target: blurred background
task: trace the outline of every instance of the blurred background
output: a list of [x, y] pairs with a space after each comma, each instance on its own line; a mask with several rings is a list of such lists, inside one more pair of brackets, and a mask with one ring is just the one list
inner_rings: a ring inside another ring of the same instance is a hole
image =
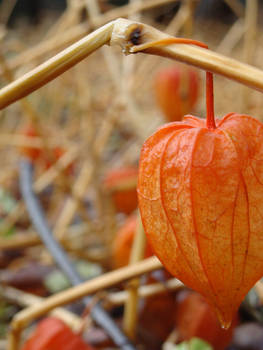
[[[192, 114], [205, 119], [205, 72], [166, 59], [144, 55], [124, 56], [119, 48], [105, 46], [56, 79], [24, 99], [0, 111], [0, 340], [0, 349], [7, 349], [8, 326], [16, 312], [33, 303], [31, 296], [45, 297], [70, 287], [68, 278], [55, 264], [49, 250], [40, 241], [38, 228], [32, 225], [21, 191], [21, 170], [18, 165], [23, 159], [33, 167], [33, 189], [42, 206], [47, 224], [83, 279], [89, 279], [128, 264], [134, 236], [138, 226], [138, 216], [136, 188], [140, 150], [145, 139], [164, 123], [181, 120], [185, 114]], [[263, 69], [262, 1], [248, 0], [161, 0], [0, 0], [0, 88], [6, 85], [110, 20], [123, 17], [149, 24], [171, 35], [192, 38], [205, 42], [213, 50]], [[222, 332], [210, 308], [200, 296], [173, 283], [163, 291], [164, 283], [173, 279], [167, 272], [161, 270], [140, 279], [140, 287], [151, 286], [148, 296], [139, 300], [134, 338], [140, 349], [179, 349], [181, 343], [196, 337], [201, 338], [215, 349], [263, 349], [263, 298], [261, 282], [251, 291], [237, 316], [233, 326], [228, 332]], [[220, 118], [229, 112], [246, 113], [263, 120], [263, 94], [221, 77], [215, 76], [215, 113]], [[127, 287], [124, 283], [101, 295], [96, 295], [117, 323], [122, 325], [124, 302], [118, 293]], [[97, 349], [116, 349], [104, 330], [86, 321], [83, 333], [85, 343]], [[36, 321], [23, 335], [23, 343], [38, 325]], [[81, 306], [74, 304], [70, 309], [79, 316], [82, 311]], [[153, 254], [146, 242], [145, 258]], [[207, 349], [207, 343], [198, 342], [196, 346]], [[41, 348], [30, 346], [25, 350]], [[63, 348], [56, 344], [58, 350]]]

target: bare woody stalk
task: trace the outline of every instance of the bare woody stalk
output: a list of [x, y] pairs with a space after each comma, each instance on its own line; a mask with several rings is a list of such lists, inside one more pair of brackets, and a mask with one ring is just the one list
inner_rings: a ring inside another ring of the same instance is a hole
[[47, 313], [54, 308], [67, 304], [87, 295], [92, 294], [100, 290], [108, 288], [119, 283], [152, 271], [160, 268], [163, 266], [156, 257], [152, 257], [130, 266], [126, 267], [110, 272], [86, 282], [82, 283], [82, 284], [47, 298], [41, 303], [29, 307], [16, 314], [10, 325], [9, 340], [8, 350], [14, 350], [18, 348], [21, 332], [28, 324], [36, 318], [41, 316]]
[[112, 35], [111, 45], [115, 44], [120, 45], [126, 54], [141, 52], [166, 57], [174, 59], [223, 76], [258, 90], [263, 91], [263, 83], [261, 79], [263, 78], [263, 71], [256, 68], [240, 62], [236, 60], [214, 52], [210, 50], [182, 44], [156, 47], [150, 47], [152, 42], [164, 39], [169, 37], [168, 35], [150, 26], [126, 21], [128, 20], [120, 19], [115, 23]]
[[[257, 44], [256, 41], [257, 24], [258, 18], [258, 0], [251, 0], [246, 2], [245, 25], [244, 41], [243, 54], [244, 61], [249, 64], [253, 64], [253, 56]], [[243, 105], [243, 110], [248, 110], [251, 98], [251, 92], [247, 88], [243, 87], [241, 93], [241, 105]]]
[[[91, 23], [79, 24], [69, 29], [65, 29], [62, 34], [61, 30], [58, 35], [57, 31], [62, 28], [60, 28], [61, 22], [63, 23], [66, 18], [61, 18], [61, 21], [57, 26], [56, 23], [49, 34], [48, 32], [48, 38], [32, 48], [29, 49], [10, 59], [9, 64], [11, 69], [15, 69], [19, 67], [25, 63], [31, 62], [35, 60], [40, 58], [41, 56], [46, 55], [52, 51], [56, 50], [70, 44], [75, 41], [78, 40], [90, 31], [91, 27]], [[101, 15], [93, 16], [92, 20], [94, 21], [93, 26], [95, 25], [98, 27], [103, 25], [119, 17], [124, 17], [134, 13], [134, 11], [141, 11], [171, 2], [173, 2], [176, 0], [144, 0], [139, 8], [134, 9], [130, 4], [108, 11]], [[85, 1], [89, 4], [89, 0]], [[1, 29], [0, 31], [0, 39], [1, 37]], [[50, 36], [52, 32], [54, 35]]]
[[[138, 288], [138, 296], [141, 298], [145, 298], [150, 297], [154, 295], [161, 294], [168, 291], [172, 291], [177, 290], [183, 287], [184, 286], [180, 281], [175, 278], [173, 278], [163, 283], [154, 283], [147, 285], [143, 285]], [[105, 298], [106, 305], [121, 305], [127, 301], [129, 297], [129, 295], [127, 291], [119, 291], [121, 292], [109, 293]]]
[[[128, 284], [127, 293], [128, 291], [128, 297], [125, 304], [124, 313], [123, 325], [125, 333], [133, 340], [136, 338], [136, 326], [138, 314], [137, 312], [139, 295], [138, 294], [139, 282], [139, 278], [135, 278], [130, 280]], [[136, 234], [133, 242], [129, 264], [131, 265], [143, 259], [145, 250], [146, 239], [142, 224], [140, 215], [138, 213], [137, 217]]]
[[[15, 288], [7, 286], [0, 286], [0, 293], [1, 297], [18, 305], [23, 306], [31, 306], [35, 304], [40, 303], [44, 300], [44, 298], [37, 296], [33, 294], [27, 293]], [[67, 310], [62, 308], [56, 308], [51, 311], [51, 315], [58, 318], [62, 320], [66, 323], [72, 328], [77, 331], [82, 327], [83, 320], [79, 317]], [[123, 298], [121, 294], [119, 298], [117, 295], [117, 298], [113, 296], [113, 301], [119, 301], [120, 297]]]
[[26, 96], [39, 88], [63, 73], [105, 44], [109, 43], [114, 23], [115, 22], [110, 22], [77, 42], [44, 63], [7, 86], [0, 91], [0, 110], [19, 99]]
[[147, 48], [147, 44], [167, 37], [167, 34], [161, 32], [150, 26], [123, 19], [118, 19], [109, 23], [90, 34], [60, 53], [7, 86], [0, 90], [0, 110], [14, 102], [36, 90], [61, 74], [85, 58], [104, 44], [117, 44], [122, 46], [126, 54], [130, 53], [143, 52], [172, 58], [226, 77], [263, 92], [263, 71], [251, 66], [238, 61], [216, 53], [212, 51], [192, 46], [181, 44], [171, 45], [168, 47], [157, 47]]

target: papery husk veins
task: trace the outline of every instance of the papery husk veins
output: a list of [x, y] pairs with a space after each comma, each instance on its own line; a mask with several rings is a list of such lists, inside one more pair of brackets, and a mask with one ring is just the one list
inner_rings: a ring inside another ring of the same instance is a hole
[[227, 328], [231, 323], [233, 316], [247, 292], [263, 274], [263, 261], [261, 254], [263, 247], [263, 124], [249, 116], [230, 113], [221, 120], [216, 120], [216, 129], [207, 129], [205, 120], [187, 115], [182, 123], [176, 122], [164, 125], [144, 143], [141, 154], [138, 188], [139, 204], [145, 231], [157, 255], [169, 271], [188, 286], [205, 296], [214, 308], [223, 326]]

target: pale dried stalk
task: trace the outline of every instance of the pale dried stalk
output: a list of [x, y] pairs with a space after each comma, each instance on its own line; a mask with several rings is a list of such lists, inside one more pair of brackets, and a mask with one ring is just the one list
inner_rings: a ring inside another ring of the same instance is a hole
[[54, 181], [58, 175], [72, 163], [77, 157], [81, 146], [79, 145], [72, 145], [67, 152], [64, 153], [55, 163], [36, 180], [33, 186], [34, 190], [37, 193], [41, 192], [41, 191]]
[[[106, 64], [114, 85], [116, 89], [116, 98], [122, 101], [128, 113], [128, 116], [131, 120], [132, 125], [135, 129], [137, 131], [141, 129], [135, 119], [139, 114], [135, 103], [131, 96], [129, 89], [129, 86], [131, 86], [132, 74], [129, 74], [132, 69], [131, 60], [125, 60], [123, 64], [123, 69], [120, 68], [121, 62], [117, 58], [113, 52], [103, 47], [102, 51]], [[99, 19], [105, 17], [100, 12], [97, 0], [85, 0], [86, 6], [89, 13], [89, 19], [93, 27], [96, 27]], [[135, 3], [136, 7], [131, 11], [135, 14], [137, 10], [141, 10], [141, 0], [136, 0]], [[129, 8], [134, 6], [134, 1], [130, 1]], [[127, 121], [125, 117], [125, 124]], [[143, 134], [143, 140], [145, 137]]]
[[[38, 123], [39, 123], [40, 117], [39, 113], [35, 110], [29, 100], [25, 98], [25, 99], [20, 100], [20, 102], [21, 108], [25, 115], [34, 126], [37, 132], [41, 135], [42, 147], [43, 151], [47, 151], [47, 155], [48, 153], [48, 148], [50, 148], [49, 143], [49, 141], [45, 135], [41, 134]], [[8, 82], [12, 82], [14, 79], [14, 77], [12, 72], [9, 68], [9, 66], [4, 56], [0, 53], [0, 64], [3, 70], [4, 74], [5, 77]]]
[[67, 7], [60, 17], [58, 19], [54, 25], [48, 30], [44, 37], [44, 39], [47, 39], [52, 37], [53, 36], [59, 37], [58, 33], [62, 33], [62, 31], [66, 29], [66, 27], [65, 23], [69, 22], [68, 21], [69, 13], [70, 12], [68, 6]]
[[94, 293], [100, 290], [108, 288], [114, 285], [129, 279], [160, 268], [163, 266], [156, 257], [152, 257], [136, 264], [113, 271], [83, 283], [80, 285], [69, 289], [47, 298], [41, 303], [32, 306], [16, 314], [11, 323], [9, 338], [9, 343], [8, 350], [16, 350], [20, 340], [21, 331], [34, 319], [47, 313], [54, 308], [74, 301], [86, 295]]
[[[45, 299], [41, 297], [37, 296], [33, 294], [27, 293], [15, 288], [7, 286], [0, 286], [0, 293], [5, 299], [21, 306], [27, 307], [30, 306], [35, 305], [44, 301]], [[76, 331], [80, 330], [83, 324], [83, 320], [76, 315], [65, 309], [61, 308], [55, 308], [50, 313], [51, 315], [60, 319], [73, 329]]]
[[80, 200], [85, 196], [85, 192], [89, 183], [91, 180], [93, 172], [93, 168], [88, 159], [82, 167], [79, 175], [74, 184], [72, 192], [72, 197], [67, 200], [64, 207], [62, 212], [57, 221], [54, 228], [54, 233], [57, 238], [60, 239], [64, 236], [67, 227], [72, 220], [74, 216]]
[[226, 4], [230, 7], [237, 17], [244, 17], [245, 11], [243, 6], [239, 0], [224, 0]]
[[[26, 147], [30, 148], [30, 147], [39, 149], [43, 148], [44, 144], [43, 139], [38, 136], [29, 136], [11, 133], [1, 133], [0, 136], [0, 145], [12, 146], [19, 147]], [[65, 145], [64, 144], [60, 139], [59, 145], [57, 140], [53, 140], [51, 139], [48, 144], [47, 146], [52, 149], [52, 148], [56, 147], [61, 144]], [[69, 148], [75, 146], [72, 144], [67, 142], [65, 146]], [[73, 160], [72, 158], [71, 161]]]
[[[131, 96], [132, 87], [134, 84], [135, 72], [134, 68], [136, 64], [136, 56], [129, 56], [129, 60], [125, 57], [123, 57], [122, 63], [123, 67], [122, 84], [122, 89], [125, 95], [125, 100], [129, 101], [127, 100], [132, 97]], [[142, 0], [130, 0], [130, 5], [134, 7], [134, 13], [129, 16], [129, 20], [135, 21], [139, 21], [141, 20], [141, 16], [140, 9], [142, 5]]]
[[[243, 57], [245, 62], [251, 64], [253, 61], [253, 56], [255, 52], [256, 46], [257, 19], [258, 17], [258, 0], [250, 0], [246, 2], [245, 25], [244, 44], [243, 53]], [[251, 91], [244, 87], [243, 86], [241, 94], [241, 102], [244, 110], [248, 110], [250, 100], [251, 96]]]
[[[63, 239], [67, 227], [71, 222], [74, 216], [80, 201], [84, 196], [87, 189], [91, 181], [94, 176], [95, 167], [93, 163], [92, 164], [89, 158], [83, 166], [79, 175], [77, 179], [74, 184], [72, 192], [72, 198], [68, 199], [59, 218], [58, 219], [54, 228], [54, 232], [55, 236], [59, 239]], [[99, 130], [95, 140], [93, 148], [94, 152], [94, 158], [98, 159], [101, 155], [109, 137], [113, 129], [115, 116], [111, 108], [108, 114]], [[92, 145], [88, 146], [92, 148]]]
[[83, 7], [83, 4], [75, 3], [76, 4], [71, 4], [67, 6], [67, 8], [62, 15], [55, 25], [53, 26], [47, 34], [47, 37], [51, 37], [52, 35], [56, 35], [59, 33], [63, 33], [67, 28], [71, 28], [75, 26], [79, 21], [80, 13]]
[[0, 350], [6, 350], [7, 348], [7, 340], [0, 340]]
[[[10, 104], [34, 91], [59, 75], [74, 65], [104, 44], [108, 43], [121, 45], [126, 53], [134, 53], [139, 51], [151, 54], [166, 56], [227, 77], [257, 90], [263, 91], [263, 72], [256, 68], [216, 53], [212, 51], [192, 46], [180, 44], [165, 47], [145, 48], [150, 42], [162, 39], [167, 38], [167, 34], [161, 32], [149, 26], [122, 19], [118, 19], [97, 30], [73, 45], [35, 69], [14, 82], [0, 90], [0, 109], [2, 109]], [[135, 29], [141, 30], [142, 45], [138, 46], [134, 45], [130, 42], [130, 37]]]
[[[128, 337], [134, 340], [136, 336], [136, 327], [138, 315], [137, 309], [138, 307], [138, 296], [139, 278], [136, 278], [129, 281], [127, 291], [128, 297], [125, 303], [123, 322], [123, 326], [124, 330]], [[133, 243], [131, 253], [129, 264], [131, 266], [144, 258], [146, 239], [141, 220], [140, 216], [138, 213], [137, 218], [136, 232]]]
[[27, 234], [17, 234], [12, 238], [7, 239], [3, 238], [0, 237], [0, 249], [3, 250], [21, 249], [40, 244], [40, 240], [38, 236], [37, 235], [30, 232], [25, 233]]
[[163, 344], [162, 346], [162, 350], [174, 350], [174, 348], [178, 342], [179, 340], [179, 335], [177, 330], [175, 328], [170, 334]]
[[263, 284], [261, 280], [260, 280], [255, 284], [254, 288], [255, 288], [259, 298], [261, 305], [263, 304]]
[[102, 16], [96, 17], [93, 19], [93, 23], [96, 23], [96, 26], [100, 26], [119, 17], [127, 17], [132, 15], [135, 13], [155, 7], [167, 4], [173, 2], [180, 1], [178, 0], [143, 0], [139, 6], [135, 6], [132, 4], [127, 4], [127, 5], [116, 8], [107, 12]]
[[[134, 92], [139, 91], [145, 84], [143, 83], [145, 83], [143, 79], [141, 79], [142, 74], [145, 76], [151, 72], [154, 68], [159, 58], [153, 56], [149, 56], [144, 58], [137, 70], [136, 75], [135, 84], [134, 82], [133, 90]], [[183, 4], [184, 5], [181, 5], [177, 13], [170, 22], [166, 29], [165, 28], [165, 33], [175, 36], [177, 35], [180, 30], [184, 25], [190, 15], [189, 8]]]
[[[107, 49], [106, 47], [102, 47], [102, 52], [109, 72], [114, 85], [118, 92], [119, 88], [119, 82], [121, 78], [121, 74], [119, 66], [119, 63], [113, 52], [108, 50]], [[86, 0], [84, 1], [86, 10], [88, 12], [89, 16], [89, 20], [91, 24], [91, 26], [96, 28], [96, 21], [93, 20], [96, 18], [101, 18], [102, 14], [100, 13], [100, 9], [98, 5], [97, 0]]]
[[232, 25], [218, 46], [216, 50], [217, 51], [226, 55], [229, 55], [233, 49], [238, 43], [241, 39], [242, 38], [245, 31], [243, 18], [240, 18]]
[[[143, 298], [145, 298], [160, 294], [169, 290], [169, 291], [173, 291], [183, 287], [184, 286], [180, 281], [175, 278], [173, 278], [163, 283], [154, 283], [147, 285], [140, 286], [138, 289], [138, 297]], [[128, 300], [129, 294], [127, 291], [120, 291], [122, 292], [111, 293], [107, 294], [105, 298], [106, 303], [113, 306], [118, 306], [123, 304]]]
[[[67, 236], [60, 241], [62, 245], [67, 251], [71, 252], [81, 258], [95, 262], [100, 262], [106, 259], [107, 256], [104, 249], [93, 248], [92, 246], [98, 244], [99, 240], [92, 226], [84, 224], [76, 224], [70, 226], [67, 231]], [[11, 238], [6, 239], [0, 237], [0, 250], [12, 250], [23, 249], [33, 247], [38, 245], [42, 245], [42, 241], [40, 241], [39, 236], [37, 236], [35, 232], [30, 230], [22, 233], [22, 232], [15, 235]]]
[[24, 203], [22, 201], [18, 201], [15, 206], [12, 210], [4, 219], [1, 223], [0, 226], [0, 235], [5, 234], [8, 230], [12, 228], [12, 227], [17, 221], [20, 217], [25, 211]]
[[87, 24], [79, 24], [67, 30], [63, 33], [57, 34], [46, 40], [41, 42], [33, 47], [26, 50], [13, 58], [9, 59], [9, 66], [11, 70], [17, 69], [22, 65], [29, 62], [34, 61], [40, 58], [41, 56], [46, 55], [51, 52], [59, 49], [66, 45], [68, 45], [74, 41], [78, 40], [89, 32], [90, 28]]
[[6, 26], [9, 18], [16, 4], [17, 0], [3, 0], [0, 7], [0, 21], [1, 25], [2, 25]]
[[[53, 165], [38, 178], [35, 182], [33, 186], [34, 190], [38, 193], [40, 192], [55, 180], [59, 173], [68, 167], [77, 156], [80, 146], [71, 146], [71, 148]], [[25, 211], [25, 207], [23, 201], [18, 201], [15, 207], [5, 219], [1, 222], [0, 227], [0, 234], [5, 232], [12, 227]]]
[[6, 28], [0, 24], [0, 40], [1, 42], [4, 37], [5, 37], [6, 33]]
[[0, 92], [0, 109], [2, 109], [13, 102], [25, 96], [39, 88], [55, 78], [82, 60], [103, 45], [109, 42], [111, 38], [111, 33], [115, 22], [111, 22], [85, 37], [76, 43], [66, 49], [43, 64], [36, 68], [2, 89]]
[[108, 190], [113, 193], [117, 191], [124, 191], [134, 189], [137, 187], [137, 180], [136, 178], [134, 179], [129, 179], [125, 180], [120, 183], [117, 183], [113, 185], [110, 186], [112, 187]]
[[244, 61], [248, 63], [251, 63], [253, 59], [253, 55], [255, 51], [256, 43], [257, 22], [258, 16], [258, 0], [249, 0], [246, 4], [245, 25], [244, 47]]
[[[164, 33], [159, 31], [148, 25], [135, 23], [120, 18], [115, 24], [113, 30], [111, 43], [112, 45], [116, 44], [121, 45], [126, 54], [130, 54], [140, 52], [168, 57], [175, 59], [214, 73], [222, 75], [228, 78], [239, 82], [252, 88], [263, 91], [263, 71], [254, 67], [248, 65], [209, 50], [188, 45], [178, 44], [168, 46], [150, 47], [152, 42], [169, 37]], [[140, 30], [141, 34], [141, 45], [133, 45], [129, 40], [135, 30]]]
[[[20, 102], [21, 108], [25, 115], [29, 117], [29, 119], [35, 121], [40, 118], [39, 117], [39, 116], [32, 106], [30, 102], [26, 99], [22, 99]], [[3, 71], [4, 78], [5, 78], [8, 83], [11, 83], [14, 79], [14, 77], [9, 67], [3, 54], [0, 51], [0, 65]]]
[[[66, 45], [67, 45], [83, 36], [89, 32], [91, 28], [89, 24], [80, 24], [64, 31], [64, 33], [54, 34], [54, 36], [20, 54], [16, 57], [10, 60], [10, 69], [15, 69], [19, 67], [23, 64], [33, 61], [50, 52], [58, 49]], [[94, 20], [93, 24], [97, 27], [105, 24], [110, 21], [122, 16], [124, 17], [129, 15], [133, 13], [134, 9], [132, 9], [130, 5], [126, 5], [116, 9], [109, 11], [105, 14], [98, 17]], [[145, 10], [156, 6], [165, 4], [176, 0], [144, 0], [140, 10]], [[64, 19], [60, 21], [64, 24]]]
[[194, 18], [194, 14], [197, 3], [197, 1], [195, 0], [185, 0], [184, 2], [189, 14], [186, 21], [185, 20], [184, 29], [184, 36], [189, 37], [189, 38], [192, 37], [193, 33]]
[[120, 113], [122, 107], [117, 103], [116, 106], [113, 103], [112, 110], [111, 108], [107, 117], [103, 119], [102, 123], [94, 141], [94, 150], [96, 150], [96, 157], [100, 157], [101, 156], [109, 138], [114, 128], [116, 122]]
[[41, 149], [43, 146], [43, 142], [41, 138], [39, 137], [29, 137], [24, 135], [6, 134], [2, 134], [4, 133], [0, 134], [0, 144], [3, 145], [19, 147], [31, 147]]

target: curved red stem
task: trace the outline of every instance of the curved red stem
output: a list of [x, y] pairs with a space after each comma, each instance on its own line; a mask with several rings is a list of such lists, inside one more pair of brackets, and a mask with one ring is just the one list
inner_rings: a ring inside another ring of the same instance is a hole
[[213, 74], [210, 72], [206, 72], [206, 107], [207, 115], [206, 124], [208, 129], [215, 129], [216, 127], [214, 112], [214, 102], [213, 83]]
[[[215, 129], [216, 127], [214, 112], [214, 103], [213, 82], [213, 74], [210, 72], [206, 72], [206, 104], [207, 118], [206, 122], [208, 130], [209, 129]], [[179, 44], [177, 43], [195, 45], [204, 48], [208, 49], [207, 45], [199, 41], [191, 39], [183, 38], [165, 38], [160, 40], [159, 40], [152, 43], [152, 45], [160, 45]]]

